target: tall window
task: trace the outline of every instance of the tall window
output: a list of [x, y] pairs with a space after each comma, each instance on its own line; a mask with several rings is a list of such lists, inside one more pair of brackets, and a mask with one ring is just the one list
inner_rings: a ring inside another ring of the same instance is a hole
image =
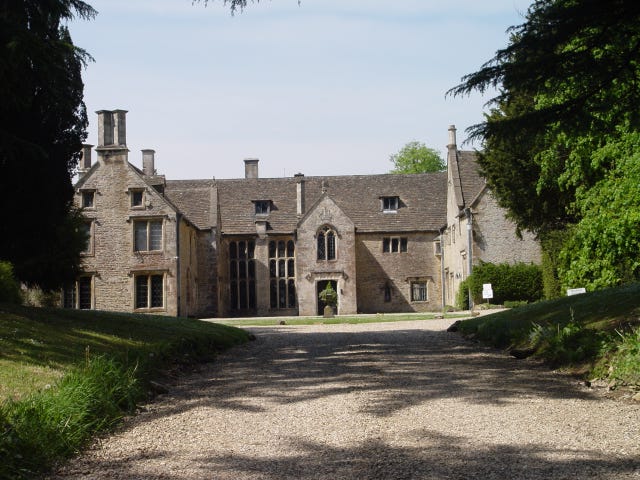
[[382, 245], [384, 253], [392, 253], [407, 252], [408, 242], [407, 237], [384, 237], [383, 240], [383, 245]]
[[416, 302], [421, 301], [428, 301], [427, 290], [427, 286], [426, 282], [411, 282], [411, 300]]
[[324, 226], [319, 231], [317, 235], [317, 260], [336, 260], [336, 233], [330, 226]]
[[83, 249], [81, 253], [86, 254], [93, 254], [93, 233], [92, 228], [93, 222], [90, 220], [86, 220], [81, 224], [80, 228], [85, 237], [86, 242]]
[[134, 223], [134, 251], [158, 251], [162, 250], [163, 240], [163, 224], [162, 220], [136, 220]]
[[399, 197], [395, 196], [390, 196], [392, 197], [383, 197], [381, 198], [382, 202], [382, 208], [383, 212], [395, 212], [398, 210], [399, 204]]
[[270, 283], [270, 305], [272, 309], [295, 308], [296, 304], [295, 269], [295, 245], [293, 240], [273, 240], [269, 242], [269, 261]]
[[81, 276], [77, 281], [70, 285], [65, 286], [63, 290], [63, 308], [84, 309], [91, 309], [93, 305], [92, 298], [92, 276]]
[[137, 275], [135, 278], [135, 309], [146, 308], [160, 308], [164, 307], [164, 274], [150, 274], [148, 275]]
[[255, 263], [254, 254], [255, 244], [252, 240], [243, 241], [233, 241], [229, 243], [230, 293], [230, 308], [234, 310], [256, 309]]

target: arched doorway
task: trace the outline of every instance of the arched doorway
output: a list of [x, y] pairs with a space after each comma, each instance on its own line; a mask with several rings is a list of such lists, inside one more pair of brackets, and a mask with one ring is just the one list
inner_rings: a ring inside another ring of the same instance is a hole
[[[319, 296], [320, 292], [326, 288], [327, 284], [331, 284], [332, 288], [338, 293], [337, 282], [338, 281], [332, 280], [320, 280], [316, 282], [316, 288], [317, 312], [318, 315], [324, 315], [324, 307], [327, 305], [322, 301], [320, 300]], [[336, 307], [339, 305], [339, 301], [340, 295], [338, 294], [338, 304]]]

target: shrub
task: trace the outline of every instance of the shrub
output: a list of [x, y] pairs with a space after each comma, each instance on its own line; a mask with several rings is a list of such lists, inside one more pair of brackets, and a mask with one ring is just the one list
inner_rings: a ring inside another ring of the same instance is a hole
[[466, 280], [472, 293], [474, 303], [483, 303], [482, 292], [483, 284], [491, 283], [493, 292], [492, 304], [502, 304], [506, 301], [519, 301], [534, 302], [542, 299], [542, 270], [538, 265], [519, 263], [513, 264], [497, 264], [482, 262], [475, 267], [472, 274]]
[[21, 303], [20, 287], [13, 274], [13, 266], [8, 262], [0, 261], [0, 302], [15, 303]]
[[561, 284], [558, 273], [558, 268], [560, 265], [559, 256], [565, 242], [570, 237], [570, 230], [558, 230], [546, 233], [541, 237], [542, 259], [542, 273], [543, 293], [545, 299], [552, 299], [562, 297], [563, 295]]
[[469, 310], [469, 294], [468, 279], [461, 282], [457, 293], [455, 303], [457, 308], [461, 310]]
[[640, 387], [640, 326], [625, 333], [616, 330], [617, 335], [604, 343], [603, 348], [604, 354], [594, 369], [594, 373], [601, 378], [605, 378], [618, 384]]
[[511, 301], [505, 301], [504, 303], [504, 307], [507, 308], [516, 308], [528, 305], [528, 303], [526, 300], [522, 301], [515, 300]]

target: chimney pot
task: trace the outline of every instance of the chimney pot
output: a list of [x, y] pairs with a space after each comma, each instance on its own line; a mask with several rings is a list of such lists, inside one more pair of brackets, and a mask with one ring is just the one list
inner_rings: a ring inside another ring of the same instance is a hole
[[92, 149], [93, 145], [87, 144], [83, 144], [81, 152], [81, 156], [79, 168], [79, 173], [83, 173], [90, 169], [92, 164]]
[[457, 146], [456, 133], [456, 129], [455, 125], [450, 125], [448, 129], [449, 135], [449, 147], [453, 147]]

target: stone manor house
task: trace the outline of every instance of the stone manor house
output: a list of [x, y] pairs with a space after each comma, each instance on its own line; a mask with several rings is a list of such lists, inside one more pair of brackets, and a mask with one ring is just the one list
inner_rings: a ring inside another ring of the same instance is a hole
[[455, 126], [449, 127], [448, 172], [406, 175], [395, 174], [307, 177], [301, 173], [287, 178], [259, 178], [259, 160], [244, 159], [244, 179], [169, 180], [155, 171], [153, 150], [142, 150], [141, 169], [129, 162], [126, 140], [126, 110], [98, 111], [97, 161], [92, 162], [92, 144], [84, 147], [76, 190], [76, 203], [83, 208], [89, 240], [83, 256], [84, 274], [62, 292], [64, 307], [204, 317], [317, 315], [324, 309], [317, 295], [330, 282], [338, 294], [338, 314], [435, 311], [454, 303], [459, 284], [479, 261], [502, 262], [539, 262], [540, 250], [531, 234], [517, 239], [514, 227], [496, 203], [477, 169], [474, 152], [457, 150]]

